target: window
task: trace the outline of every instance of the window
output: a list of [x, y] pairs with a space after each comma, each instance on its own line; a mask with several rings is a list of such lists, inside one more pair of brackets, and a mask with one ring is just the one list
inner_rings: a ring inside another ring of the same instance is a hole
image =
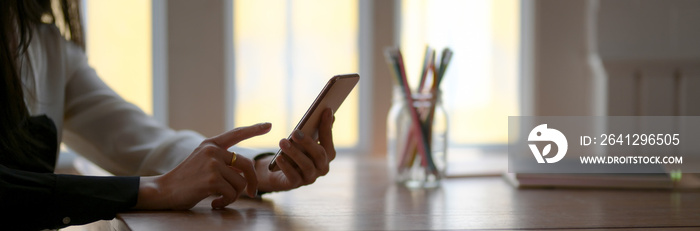
[[[354, 0], [328, 1], [239, 0], [233, 4], [233, 29], [235, 61], [235, 93], [234, 126], [243, 126], [265, 121], [273, 123], [273, 128], [270, 134], [244, 141], [246, 146], [255, 147], [276, 147], [280, 138], [288, 136], [291, 131], [330, 77], [337, 74], [358, 72], [358, 2]], [[354, 147], [358, 141], [358, 90], [356, 89], [346, 100], [336, 114], [335, 130], [334, 137], [336, 147]]]
[[[235, 0], [232, 5], [234, 67], [235, 85], [235, 104], [231, 120], [235, 127], [266, 121], [273, 122], [273, 129], [269, 135], [248, 140], [243, 145], [257, 147], [275, 147], [279, 138], [287, 136], [328, 78], [335, 74], [359, 72], [358, 29], [359, 25], [359, 2], [355, 0], [327, 1], [299, 0]], [[441, 49], [448, 46], [456, 52], [442, 86], [444, 104], [450, 117], [450, 147], [480, 144], [505, 144], [507, 140], [507, 115], [519, 115], [518, 98], [519, 0], [494, 1], [490, 0], [461, 1], [457, 0], [401, 0], [400, 9], [401, 14], [400, 43], [406, 59], [409, 77], [416, 83], [425, 44]], [[153, 114], [153, 70], [152, 1], [133, 0], [116, 2], [84, 0], [88, 60], [106, 83], [126, 99], [140, 107], [148, 114]], [[359, 135], [359, 91], [355, 90], [336, 115], [335, 132], [335, 144], [341, 148], [358, 146]], [[374, 65], [385, 65], [379, 59]]]
[[443, 102], [449, 115], [449, 142], [451, 147], [473, 145], [506, 144], [508, 140], [507, 116], [519, 115], [518, 101], [519, 11], [519, 1], [515, 0], [439, 0], [435, 1], [419, 0], [402, 0], [401, 5], [401, 48], [405, 57], [408, 76], [414, 81], [412, 86], [417, 86], [425, 45], [428, 44], [439, 51], [448, 46], [455, 52], [442, 84]]
[[89, 64], [95, 69], [102, 80], [126, 100], [136, 105], [149, 115], [153, 115], [152, 54], [151, 1], [136, 0], [114, 1], [102, 1], [88, 0], [83, 2], [84, 21], [86, 37], [86, 50]]

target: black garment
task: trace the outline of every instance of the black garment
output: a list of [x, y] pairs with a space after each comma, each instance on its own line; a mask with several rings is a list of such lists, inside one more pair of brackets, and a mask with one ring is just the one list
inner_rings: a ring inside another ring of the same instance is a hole
[[101, 177], [53, 174], [56, 158], [57, 146], [56, 129], [51, 119], [45, 116], [30, 117], [23, 125], [32, 135], [34, 139], [43, 142], [38, 144], [29, 142], [32, 146], [21, 153], [17, 153], [0, 150], [0, 208], [4, 215], [0, 216], [0, 228], [12, 230], [25, 230], [54, 229], [72, 225], [84, 224], [103, 219], [113, 219], [117, 212], [127, 210], [135, 205], [138, 195], [139, 177]]

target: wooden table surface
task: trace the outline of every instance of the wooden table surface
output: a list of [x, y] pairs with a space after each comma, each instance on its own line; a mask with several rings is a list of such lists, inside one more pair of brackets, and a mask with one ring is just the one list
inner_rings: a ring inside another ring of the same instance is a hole
[[451, 229], [581, 229], [655, 228], [666, 230], [700, 230], [700, 191], [580, 189], [516, 189], [499, 177], [450, 178], [445, 180], [440, 188], [428, 190], [410, 190], [390, 182], [387, 178], [384, 160], [344, 157], [332, 162], [330, 174], [319, 179], [315, 184], [287, 192], [267, 194], [261, 199], [240, 199], [225, 209], [215, 210], [209, 206], [211, 199], [206, 199], [189, 211], [140, 211], [121, 213], [111, 224], [115, 230], [406, 230]]

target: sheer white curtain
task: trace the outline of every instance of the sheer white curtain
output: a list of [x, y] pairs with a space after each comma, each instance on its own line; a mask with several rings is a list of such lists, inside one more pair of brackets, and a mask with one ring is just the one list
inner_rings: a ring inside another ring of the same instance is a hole
[[438, 49], [438, 56], [443, 47], [449, 47], [455, 52], [442, 84], [444, 106], [448, 112], [450, 147], [478, 145], [504, 145], [508, 142], [507, 116], [519, 115], [518, 97], [519, 18], [520, 8], [518, 0], [472, 0], [468, 1], [454, 0], [402, 0], [401, 5], [401, 48], [405, 55], [408, 75], [413, 80], [412, 85], [416, 87], [426, 44]]
[[[328, 79], [337, 74], [358, 72], [358, 4], [357, 0], [321, 1], [303, 0], [299, 1], [277, 0], [234, 0], [233, 13], [233, 29], [236, 89], [235, 93], [234, 126], [241, 126], [264, 121], [273, 123], [273, 128], [269, 135], [245, 141], [247, 146], [275, 148], [280, 138], [286, 138], [325, 84]], [[337, 147], [350, 147], [358, 145], [358, 90], [354, 90], [336, 114], [334, 138]]]

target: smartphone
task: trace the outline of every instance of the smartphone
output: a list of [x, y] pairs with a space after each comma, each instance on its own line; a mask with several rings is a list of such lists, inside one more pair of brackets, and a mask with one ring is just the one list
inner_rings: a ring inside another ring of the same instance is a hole
[[[310, 135], [314, 139], [318, 139], [318, 128], [321, 116], [326, 108], [331, 108], [334, 113], [335, 113], [342, 103], [354, 88], [359, 81], [360, 77], [358, 74], [346, 74], [342, 75], [336, 75], [330, 79], [303, 116], [296, 126], [294, 130], [300, 129], [305, 135]], [[268, 167], [272, 171], [278, 171], [279, 169], [276, 163], [277, 158], [283, 153], [280, 148], [273, 158]], [[292, 134], [287, 138], [291, 140]]]

